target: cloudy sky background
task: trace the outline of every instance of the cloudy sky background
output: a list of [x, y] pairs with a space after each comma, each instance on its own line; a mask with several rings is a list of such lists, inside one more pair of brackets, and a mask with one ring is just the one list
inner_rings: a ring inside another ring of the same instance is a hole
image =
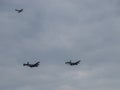
[[[120, 90], [120, 59], [119, 61], [120, 55], [120, 0], [0, 0], [0, 89], [3, 90]], [[29, 60], [31, 64], [37, 61], [40, 61], [40, 67], [31, 69], [28, 67], [23, 67], [22, 64], [27, 62]], [[65, 61], [69, 61], [70, 58], [73, 61], [82, 60], [81, 64], [77, 66], [73, 66], [65, 65]], [[20, 9], [23, 8], [24, 10], [23, 12], [18, 14], [14, 9]]]

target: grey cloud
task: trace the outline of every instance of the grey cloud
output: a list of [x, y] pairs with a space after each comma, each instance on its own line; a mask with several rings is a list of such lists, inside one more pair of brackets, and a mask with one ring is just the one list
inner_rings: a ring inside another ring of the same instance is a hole
[[[94, 0], [50, 0], [52, 1], [46, 0], [26, 0], [22, 1], [18, 0], [3, 0], [5, 1], [0, 0], [0, 28], [1, 26], [0, 33], [0, 65], [0, 89], [5, 90], [41, 90], [39, 89], [46, 90], [50, 89], [53, 90], [77, 90], [81, 89], [86, 90], [114, 90], [112, 89], [119, 90], [119, 87], [118, 83], [120, 82], [119, 77], [120, 79], [119, 66], [119, 52], [120, 54], [119, 45], [119, 21], [120, 23], [119, 14], [119, 0], [100, 0], [102, 1]], [[33, 63], [38, 60], [41, 60], [40, 67], [32, 69], [26, 67], [22, 67], [22, 64], [28, 61]], [[70, 59], [74, 60], [83, 59], [80, 65], [73, 67], [68, 66], [63, 63]], [[15, 8], [22, 8], [25, 10], [19, 14], [14, 11]]]

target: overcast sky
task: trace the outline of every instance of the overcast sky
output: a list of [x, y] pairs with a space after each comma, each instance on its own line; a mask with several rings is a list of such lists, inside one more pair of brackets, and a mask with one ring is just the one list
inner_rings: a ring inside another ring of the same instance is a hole
[[[0, 90], [120, 90], [120, 44], [120, 0], [0, 0]], [[34, 63], [40, 60], [40, 67], [32, 69], [28, 67], [23, 67], [23, 63], [27, 62]], [[65, 64], [65, 62], [70, 60], [75, 61], [80, 60], [78, 59], [82, 59], [81, 63], [77, 66], [70, 66]], [[21, 13], [17, 13], [14, 9], [21, 9], [25, 9]]]

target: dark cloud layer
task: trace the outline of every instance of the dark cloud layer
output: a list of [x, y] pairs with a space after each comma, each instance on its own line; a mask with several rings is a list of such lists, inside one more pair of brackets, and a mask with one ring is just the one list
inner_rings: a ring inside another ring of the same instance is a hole
[[[0, 89], [3, 90], [49, 90], [47, 89], [54, 90], [86, 90], [120, 90], [119, 82], [120, 83], [119, 63], [120, 63], [119, 57], [120, 59], [120, 45], [119, 41], [120, 37], [119, 35], [120, 33], [119, 28], [120, 30], [120, 12], [119, 14], [120, 9], [119, 5], [120, 3], [118, 0], [33, 0], [35, 1], [29, 0], [0, 0]], [[32, 69], [27, 67], [23, 67], [22, 64], [28, 61], [33, 63], [39, 60], [41, 61], [40, 67]], [[73, 67], [63, 64], [70, 59], [76, 61], [80, 58], [82, 61], [80, 65]], [[13, 10], [16, 8], [20, 9], [22, 8], [25, 10], [21, 13], [18, 13]]]

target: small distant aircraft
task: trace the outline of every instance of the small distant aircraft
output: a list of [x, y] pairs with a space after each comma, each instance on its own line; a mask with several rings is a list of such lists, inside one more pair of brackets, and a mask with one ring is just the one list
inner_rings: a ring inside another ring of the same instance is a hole
[[24, 10], [23, 9], [17, 10], [19, 9], [15, 9], [15, 11], [18, 11], [16, 12], [20, 13]]
[[79, 64], [81, 60], [79, 60], [75, 62], [71, 62], [71, 60], [67, 62], [64, 63], [67, 64], [68, 64], [72, 66], [74, 65], [78, 65]]
[[29, 64], [29, 63], [28, 61], [25, 65], [24, 63], [23, 66], [27, 66], [32, 68], [33, 67], [38, 67], [40, 62], [38, 61], [37, 63], [33, 64]]

